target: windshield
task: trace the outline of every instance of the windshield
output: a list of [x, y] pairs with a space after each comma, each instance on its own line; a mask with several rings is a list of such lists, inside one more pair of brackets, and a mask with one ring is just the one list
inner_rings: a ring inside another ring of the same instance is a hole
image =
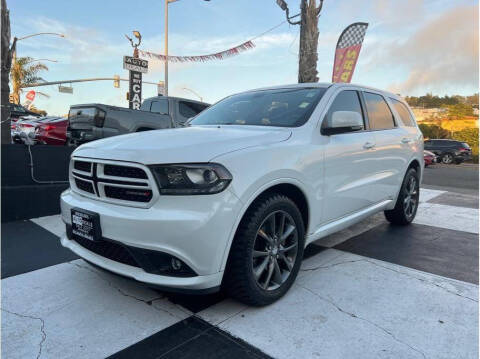
[[325, 92], [327, 88], [320, 88], [298, 88], [267, 90], [258, 91], [234, 95], [226, 98], [202, 112], [189, 123], [192, 125], [248, 125], [263, 126], [296, 127], [303, 125], [308, 119], [317, 104]]

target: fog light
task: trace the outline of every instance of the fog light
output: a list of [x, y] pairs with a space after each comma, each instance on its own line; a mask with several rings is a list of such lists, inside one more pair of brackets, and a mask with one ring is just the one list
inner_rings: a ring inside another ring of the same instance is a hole
[[171, 260], [171, 265], [174, 270], [180, 270], [182, 266], [182, 262], [179, 259], [173, 258]]

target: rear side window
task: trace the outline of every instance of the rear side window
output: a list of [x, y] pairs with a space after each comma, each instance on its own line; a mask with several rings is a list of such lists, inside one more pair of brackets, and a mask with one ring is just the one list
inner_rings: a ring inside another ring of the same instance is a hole
[[150, 112], [162, 114], [167, 114], [169, 113], [168, 108], [168, 100], [164, 99], [166, 100], [160, 100], [152, 101], [151, 105]]
[[341, 92], [337, 95], [330, 108], [327, 114], [327, 121], [323, 122], [326, 126], [329, 122], [330, 124], [332, 114], [337, 111], [351, 111], [359, 113], [362, 118], [364, 117], [363, 114], [358, 94], [358, 92], [354, 90], [346, 90]]
[[395, 127], [393, 115], [391, 111], [383, 97], [377, 94], [366, 92], [364, 94], [365, 96], [366, 106], [369, 120], [370, 128], [374, 130], [391, 129]]
[[395, 109], [400, 116], [400, 118], [404, 126], [411, 127], [415, 127], [415, 124], [413, 119], [410, 113], [405, 105], [401, 102], [392, 98], [390, 98]]
[[92, 118], [94, 117], [96, 112], [96, 108], [92, 107], [90, 108], [74, 108], [70, 109], [68, 117], [71, 120], [75, 118], [76, 117], [88, 117]]
[[207, 106], [195, 103], [183, 101], [179, 101], [179, 111], [180, 115], [188, 119], [188, 118], [196, 116], [199, 113], [204, 110]]
[[452, 144], [448, 141], [438, 140], [434, 140], [432, 141], [434, 146], [439, 147], [447, 147], [451, 145]]

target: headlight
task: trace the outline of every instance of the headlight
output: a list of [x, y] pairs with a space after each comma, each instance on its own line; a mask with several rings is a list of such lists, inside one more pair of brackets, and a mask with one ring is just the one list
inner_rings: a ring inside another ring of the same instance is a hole
[[221, 192], [228, 186], [232, 179], [231, 174], [222, 166], [218, 164], [176, 164], [174, 165], [153, 165], [149, 166], [155, 177], [161, 194], [170, 195], [214, 194]]

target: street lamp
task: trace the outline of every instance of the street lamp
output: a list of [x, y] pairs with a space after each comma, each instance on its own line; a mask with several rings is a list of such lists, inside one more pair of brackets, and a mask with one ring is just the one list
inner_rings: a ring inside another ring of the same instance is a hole
[[188, 91], [192, 93], [198, 97], [199, 97], [200, 101], [203, 102], [203, 98], [195, 91], [186, 87], [184, 87], [181, 89]]
[[133, 30], [135, 31], [132, 31], [133, 34], [138, 41], [136, 44], [133, 41], [129, 36], [125, 34], [125, 37], [130, 41], [131, 45], [134, 49], [133, 57], [136, 58], [138, 58], [138, 47], [141, 43], [142, 37], [139, 31]]
[[38, 33], [32, 34], [19, 38], [13, 38], [17, 41], [23, 40], [32, 37], [42, 35], [52, 35], [62, 37], [62, 38], [66, 36], [65, 35], [60, 33], [50, 32], [41, 32], [43, 33]]
[[[168, 96], [168, 4], [173, 2], [180, 1], [178, 0], [165, 0], [165, 65], [164, 63], [165, 69], [165, 96]], [[203, 0], [206, 1], [211, 1], [209, 0]]]
[[16, 61], [16, 44], [18, 41], [25, 40], [25, 39], [41, 35], [49, 35], [58, 36], [64, 38], [65, 36], [64, 34], [52, 32], [40, 32], [42, 33], [29, 34], [31, 35], [24, 36], [20, 38], [14, 37], [12, 46], [13, 52], [12, 57], [14, 64]]
[[43, 61], [47, 61], [57, 63], [58, 61], [56, 60], [44, 58], [40, 59], [34, 59], [25, 63], [26, 64], [33, 63], [31, 62]]

